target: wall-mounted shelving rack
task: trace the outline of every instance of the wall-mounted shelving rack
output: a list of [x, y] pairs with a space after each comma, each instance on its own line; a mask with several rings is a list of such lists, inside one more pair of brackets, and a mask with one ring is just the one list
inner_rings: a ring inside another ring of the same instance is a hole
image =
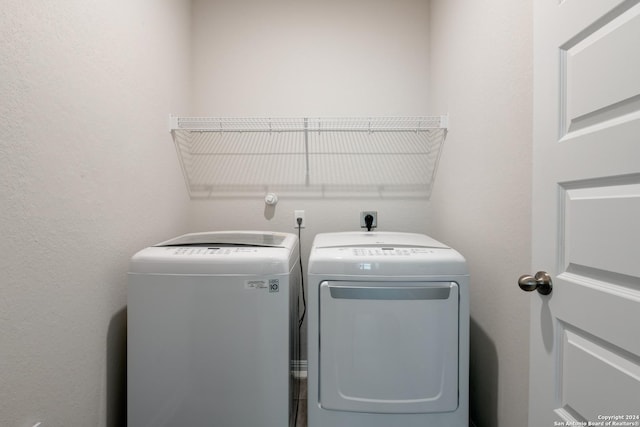
[[170, 128], [191, 198], [210, 198], [225, 193], [262, 193], [270, 191], [283, 191], [307, 195], [315, 192], [347, 195], [375, 193], [390, 196], [409, 193], [419, 197], [429, 197], [441, 150], [448, 129], [448, 116], [394, 117], [290, 117], [282, 118], [180, 117], [170, 116]]

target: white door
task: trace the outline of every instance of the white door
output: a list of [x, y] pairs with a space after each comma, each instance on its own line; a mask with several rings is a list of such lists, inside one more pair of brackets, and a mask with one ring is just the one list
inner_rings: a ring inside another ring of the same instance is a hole
[[603, 0], [534, 0], [534, 108], [533, 269], [548, 271], [554, 289], [547, 295], [531, 292], [530, 406], [529, 427], [579, 425], [640, 425], [640, 6], [639, 1]]

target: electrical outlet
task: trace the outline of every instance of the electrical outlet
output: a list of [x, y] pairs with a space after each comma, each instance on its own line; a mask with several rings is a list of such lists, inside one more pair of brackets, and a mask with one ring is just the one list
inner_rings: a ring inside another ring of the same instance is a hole
[[[303, 210], [294, 210], [294, 228], [305, 228], [306, 226], [305, 215], [305, 211]], [[297, 220], [299, 218], [303, 219], [302, 220], [301, 224], [299, 226]]]
[[361, 228], [367, 228], [365, 217], [368, 215], [372, 215], [373, 219], [371, 227], [372, 229], [377, 227], [377, 211], [363, 211], [361, 212], [360, 213], [360, 224]]

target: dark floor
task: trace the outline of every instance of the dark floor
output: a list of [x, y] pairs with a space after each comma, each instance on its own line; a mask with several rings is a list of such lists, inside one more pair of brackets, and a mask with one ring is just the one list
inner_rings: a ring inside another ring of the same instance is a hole
[[307, 378], [300, 378], [300, 392], [299, 397], [297, 401], [298, 406], [295, 427], [307, 427]]

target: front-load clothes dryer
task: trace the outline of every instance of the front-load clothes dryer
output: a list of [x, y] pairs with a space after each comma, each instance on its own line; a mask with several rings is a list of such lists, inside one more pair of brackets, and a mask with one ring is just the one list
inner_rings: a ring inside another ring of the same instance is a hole
[[128, 289], [128, 406], [128, 427], [167, 427], [204, 426], [227, 427], [287, 427], [293, 420], [295, 385], [290, 369], [292, 359], [298, 359], [298, 292], [301, 280], [297, 237], [291, 233], [243, 232], [217, 232], [188, 234], [139, 251], [131, 260]]
[[317, 234], [311, 250], [308, 269], [308, 427], [468, 427], [469, 277], [465, 259], [455, 250], [424, 235], [408, 233], [356, 232]]

